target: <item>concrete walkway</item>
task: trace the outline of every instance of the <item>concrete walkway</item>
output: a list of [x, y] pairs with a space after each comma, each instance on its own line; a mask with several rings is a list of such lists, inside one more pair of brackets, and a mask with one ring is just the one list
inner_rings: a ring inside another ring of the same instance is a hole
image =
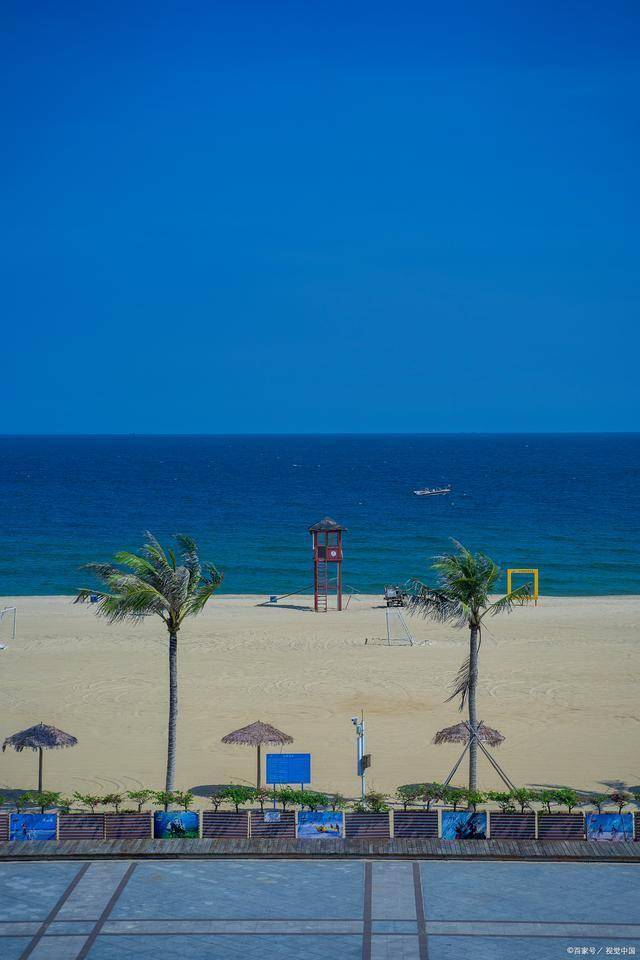
[[0, 957], [4, 960], [133, 960], [301, 960], [456, 960], [472, 956], [476, 960], [552, 960], [579, 955], [640, 956], [640, 865], [625, 863], [557, 863], [379, 860], [198, 860], [0, 863]]

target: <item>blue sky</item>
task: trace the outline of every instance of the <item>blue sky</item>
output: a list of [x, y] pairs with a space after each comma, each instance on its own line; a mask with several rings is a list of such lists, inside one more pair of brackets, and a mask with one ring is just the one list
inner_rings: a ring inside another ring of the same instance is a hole
[[0, 379], [0, 433], [132, 433], [637, 430], [638, 361], [640, 12], [635, 2], [526, 3], [330, 2], [25, 3], [3, 3], [0, 77], [4, 93], [0, 161], [2, 364]]

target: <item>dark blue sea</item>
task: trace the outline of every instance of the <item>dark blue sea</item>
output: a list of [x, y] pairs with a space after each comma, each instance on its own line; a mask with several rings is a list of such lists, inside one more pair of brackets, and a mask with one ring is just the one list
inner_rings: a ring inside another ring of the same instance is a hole
[[[224, 592], [278, 594], [309, 587], [311, 581], [309, 525], [327, 514], [346, 526], [344, 577], [350, 587], [363, 592], [379, 592], [384, 584], [418, 576], [428, 579], [431, 556], [447, 549], [453, 536], [472, 549], [488, 552], [501, 566], [538, 566], [542, 593], [563, 595], [640, 593], [640, 435], [532, 435], [248, 436], [0, 437], [0, 594], [69, 594], [88, 580], [78, 567], [89, 560], [106, 560], [118, 549], [136, 549], [147, 529], [163, 540], [178, 530], [196, 537], [203, 555], [225, 572]], [[412, 494], [414, 487], [452, 484], [450, 496], [420, 499]]]

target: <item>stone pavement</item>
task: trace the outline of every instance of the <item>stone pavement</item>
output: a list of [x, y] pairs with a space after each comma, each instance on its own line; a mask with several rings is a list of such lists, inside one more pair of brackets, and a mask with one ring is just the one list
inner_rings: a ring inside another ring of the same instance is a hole
[[0, 862], [0, 959], [8, 960], [137, 960], [302, 960], [460, 960], [469, 956], [477, 960], [555, 960], [575, 956], [640, 956], [640, 865], [624, 863], [553, 863], [452, 861], [264, 860], [217, 860]]

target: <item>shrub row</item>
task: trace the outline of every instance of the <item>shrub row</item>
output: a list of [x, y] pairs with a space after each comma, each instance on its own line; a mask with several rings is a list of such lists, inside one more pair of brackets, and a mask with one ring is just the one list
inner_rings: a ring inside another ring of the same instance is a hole
[[396, 791], [395, 800], [402, 805], [404, 810], [422, 803], [428, 811], [435, 804], [439, 802], [456, 810], [459, 806], [464, 805], [469, 809], [475, 810], [479, 804], [492, 803], [497, 805], [502, 813], [532, 810], [537, 802], [545, 812], [552, 813], [552, 807], [565, 808], [570, 812], [578, 806], [593, 806], [599, 813], [605, 806], [615, 806], [620, 813], [626, 805], [634, 802], [640, 805], [640, 792], [626, 791], [613, 791], [607, 794], [580, 795], [573, 789], [566, 787], [552, 789], [534, 790], [522, 787], [509, 791], [497, 791], [481, 792], [435, 783], [401, 785]]
[[[116, 813], [129, 812], [140, 813], [146, 803], [150, 803], [167, 811], [171, 807], [178, 807], [186, 811], [195, 803], [195, 795], [188, 791], [175, 791], [171, 792], [141, 789], [133, 791], [100, 795], [74, 793], [70, 799], [59, 793], [48, 791], [44, 792], [32, 791], [24, 792], [13, 801], [17, 812], [38, 806], [44, 814], [46, 809], [56, 808], [62, 812], [69, 812], [74, 805], [94, 813], [100, 808], [112, 808]], [[347, 801], [339, 794], [328, 795], [320, 792], [308, 790], [297, 790], [287, 787], [274, 791], [262, 790], [242, 785], [230, 785], [212, 794], [210, 799], [216, 812], [224, 804], [234, 807], [237, 813], [246, 803], [258, 804], [261, 810], [275, 798], [284, 810], [297, 807], [310, 810], [324, 809], [341, 810], [347, 808]], [[122, 807], [129, 803], [135, 804], [135, 808]], [[4, 798], [0, 795], [0, 807], [5, 803]]]
[[[215, 812], [225, 805], [233, 807], [237, 813], [246, 804], [257, 804], [261, 810], [275, 799], [284, 811], [295, 808], [312, 810], [327, 809], [338, 811], [347, 809], [362, 813], [383, 813], [390, 809], [389, 799], [401, 805], [404, 810], [421, 805], [427, 811], [439, 803], [456, 810], [460, 808], [474, 810], [481, 804], [493, 803], [504, 813], [532, 810], [537, 802], [546, 813], [552, 813], [552, 807], [565, 808], [570, 812], [578, 806], [592, 806], [599, 812], [606, 806], [615, 806], [620, 813], [628, 803], [640, 804], [640, 792], [616, 791], [606, 794], [580, 795], [570, 787], [537, 791], [521, 787], [508, 792], [490, 791], [486, 793], [434, 783], [400, 785], [393, 799], [382, 793], [371, 792], [362, 800], [348, 801], [341, 795], [283, 787], [274, 791], [241, 785], [230, 785], [214, 793], [210, 798]], [[56, 792], [25, 792], [13, 801], [17, 811], [38, 807], [44, 813], [46, 809], [56, 808], [63, 812], [69, 812], [74, 804], [93, 813], [99, 808], [111, 808], [116, 812], [141, 812], [145, 804], [150, 803], [167, 811], [171, 807], [178, 807], [186, 811], [195, 803], [196, 797], [190, 791], [171, 791], [139, 790], [99, 795], [76, 793], [69, 799]], [[132, 802], [136, 808], [122, 807]], [[0, 795], [0, 806], [5, 801]]]
[[[170, 793], [145, 789], [101, 795], [74, 793], [71, 798], [64, 797], [61, 793], [49, 791], [27, 791], [14, 798], [13, 804], [18, 812], [28, 808], [39, 807], [42, 813], [47, 809], [57, 808], [61, 812], [70, 812], [74, 804], [95, 813], [99, 807], [112, 808], [116, 813], [125, 812], [133, 812], [140, 813], [145, 803], [151, 802], [166, 809], [171, 805], [176, 805], [188, 810], [195, 800], [193, 793], [178, 791]], [[135, 808], [121, 809], [128, 802], [135, 804]], [[5, 798], [0, 795], [0, 807], [5, 803]]]

